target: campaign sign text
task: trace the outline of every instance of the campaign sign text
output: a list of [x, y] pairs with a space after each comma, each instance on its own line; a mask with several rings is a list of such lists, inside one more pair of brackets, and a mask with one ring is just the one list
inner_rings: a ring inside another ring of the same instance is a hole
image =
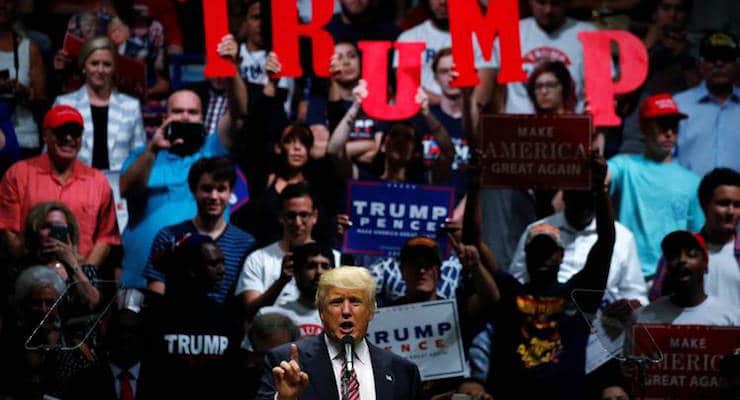
[[377, 346], [390, 351], [415, 363], [419, 369], [422, 380], [428, 380], [463, 376], [467, 371], [459, 325], [459, 320], [455, 300], [439, 300], [398, 306], [379, 308], [369, 326], [368, 331], [368, 339]]
[[696, 325], [634, 325], [633, 330], [633, 346], [634, 354], [647, 356], [661, 361], [649, 364], [647, 373], [646, 392], [646, 399], [719, 399], [719, 366], [723, 356], [735, 350], [740, 336], [740, 328], [734, 327], [702, 326]]
[[590, 170], [588, 160], [591, 150], [591, 117], [585, 116], [483, 115], [481, 119], [482, 133], [482, 185], [488, 187], [548, 188], [569, 189], [590, 189]]
[[433, 186], [398, 183], [349, 181], [348, 186], [348, 203], [350, 220], [353, 224], [344, 237], [343, 252], [351, 253], [397, 256], [403, 244], [409, 238], [420, 235], [435, 238], [440, 244], [441, 249], [445, 249], [445, 237], [438, 234], [439, 228], [451, 211], [453, 205], [454, 193], [452, 187]]

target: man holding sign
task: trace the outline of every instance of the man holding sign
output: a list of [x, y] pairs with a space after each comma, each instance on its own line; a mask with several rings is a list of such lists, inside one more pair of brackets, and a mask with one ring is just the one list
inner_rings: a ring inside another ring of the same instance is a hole
[[[317, 296], [317, 304], [325, 333], [273, 349], [266, 357], [267, 363], [257, 398], [263, 400], [325, 399], [400, 400], [419, 399], [420, 377], [418, 369], [413, 363], [368, 343], [365, 338], [368, 326], [375, 313], [375, 282], [366, 269], [359, 267], [342, 267], [330, 271], [321, 276]], [[344, 357], [349, 352], [355, 356]]]

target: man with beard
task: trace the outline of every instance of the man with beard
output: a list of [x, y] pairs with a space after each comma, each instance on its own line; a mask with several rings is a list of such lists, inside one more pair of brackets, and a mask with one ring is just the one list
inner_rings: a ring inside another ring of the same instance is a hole
[[641, 129], [645, 137], [645, 154], [621, 154], [609, 159], [610, 193], [617, 207], [618, 220], [634, 234], [643, 273], [648, 280], [653, 278], [660, 252], [658, 240], [671, 231], [681, 229], [699, 231], [705, 220], [696, 195], [700, 178], [693, 173], [674, 162], [671, 153], [676, 142], [679, 121], [688, 116], [680, 111], [670, 94], [658, 94], [649, 97], [643, 102], [639, 110]]
[[[243, 81], [237, 76], [229, 77], [226, 89], [229, 99], [228, 113], [220, 121], [217, 132], [205, 132], [203, 125], [203, 112], [200, 100], [194, 92], [185, 90], [175, 91], [168, 99], [168, 115], [148, 144], [133, 151], [123, 165], [120, 183], [121, 196], [127, 199], [129, 214], [128, 225], [123, 233], [124, 253], [121, 281], [124, 288], [143, 288], [148, 284], [142, 274], [154, 235], [162, 228], [182, 221], [196, 214], [196, 204], [187, 184], [188, 172], [193, 164], [201, 158], [227, 155], [233, 143], [232, 132], [241, 130], [246, 108], [247, 96]], [[239, 47], [232, 35], [225, 35], [218, 47], [218, 54], [234, 61]], [[174, 123], [189, 123], [188, 135], [170, 140], [170, 125]]]
[[635, 311], [635, 319], [638, 324], [711, 325], [724, 326], [740, 326], [740, 309], [713, 296], [706, 294], [704, 287], [704, 276], [708, 271], [708, 253], [705, 241], [701, 235], [685, 231], [674, 231], [667, 235], [661, 242], [661, 247], [668, 264], [666, 283], [674, 290], [671, 295], [662, 297], [648, 305]]
[[2, 237], [13, 257], [20, 258], [23, 252], [23, 243], [20, 234], [24, 221], [30, 210], [35, 204], [46, 201], [59, 201], [68, 206], [79, 222], [79, 253], [83, 264], [102, 265], [112, 248], [120, 243], [112, 190], [105, 176], [100, 171], [90, 168], [76, 159], [82, 145], [83, 118], [76, 108], [65, 105], [52, 107], [43, 120], [43, 138], [48, 151], [44, 154], [16, 163], [8, 170], [0, 184], [0, 229]]
[[315, 300], [319, 280], [325, 272], [335, 267], [332, 249], [328, 247], [322, 246], [315, 242], [310, 242], [292, 249], [293, 272], [299, 295], [298, 299], [281, 305], [265, 307], [259, 310], [258, 315], [273, 313], [288, 316], [300, 329], [302, 337], [319, 335], [323, 330]]
[[147, 264], [144, 270], [144, 275], [148, 281], [147, 289], [155, 293], [164, 294], [166, 289], [165, 275], [159, 262], [160, 256], [188, 234], [199, 233], [207, 235], [216, 241], [224, 254], [225, 275], [220, 288], [216, 291], [209, 294], [212, 298], [221, 303], [231, 299], [236, 280], [244, 260], [255, 244], [254, 237], [227, 222], [224, 217], [231, 196], [236, 175], [233, 165], [227, 158], [205, 158], [197, 161], [189, 171], [188, 183], [197, 205], [197, 215], [193, 218], [166, 227], [159, 231], [155, 237]]

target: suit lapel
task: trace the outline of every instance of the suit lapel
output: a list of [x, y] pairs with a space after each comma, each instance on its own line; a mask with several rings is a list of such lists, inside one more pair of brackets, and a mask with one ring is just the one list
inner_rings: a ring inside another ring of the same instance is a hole
[[324, 338], [323, 333], [311, 339], [306, 341], [307, 345], [305, 350], [302, 355], [306, 357], [305, 362], [299, 362], [301, 366], [309, 376], [309, 386], [313, 388], [316, 394], [316, 399], [338, 399], [339, 395], [337, 389], [337, 385], [332, 365]]
[[375, 385], [376, 399], [393, 399], [393, 386], [395, 383], [396, 378], [393, 376], [393, 372], [390, 365], [390, 358], [381, 356], [383, 351], [371, 344], [366, 340], [369, 349]]

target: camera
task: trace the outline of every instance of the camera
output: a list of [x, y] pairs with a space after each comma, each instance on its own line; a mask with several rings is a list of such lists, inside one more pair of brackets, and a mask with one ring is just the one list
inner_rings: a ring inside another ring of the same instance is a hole
[[68, 229], [66, 225], [58, 224], [53, 224], [50, 228], [50, 237], [54, 238], [62, 242], [67, 242], [68, 238]]
[[[191, 122], [173, 121], [168, 125], [165, 137], [174, 146], [169, 150], [176, 154], [187, 155], [196, 152], [203, 144], [205, 140], [205, 131], [203, 123]], [[183, 143], [175, 145], [174, 143], [177, 139], [181, 139]]]

